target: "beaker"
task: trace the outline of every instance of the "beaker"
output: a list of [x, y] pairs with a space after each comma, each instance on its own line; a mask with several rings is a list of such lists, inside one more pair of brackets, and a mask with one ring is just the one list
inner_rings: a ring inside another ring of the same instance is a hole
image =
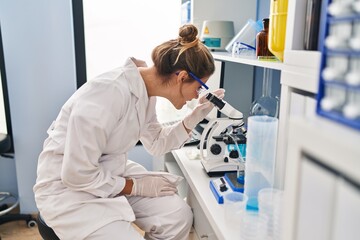
[[279, 107], [279, 102], [278, 98], [274, 97], [271, 96], [272, 80], [272, 70], [267, 68], [264, 68], [263, 77], [262, 96], [258, 99], [253, 102], [250, 111], [250, 116], [261, 115], [266, 115], [272, 117], [278, 117]]
[[231, 192], [224, 195], [224, 201], [225, 221], [237, 227], [239, 222], [242, 217], [242, 216], [246, 210], [247, 201], [247, 197], [244, 193], [238, 192]]

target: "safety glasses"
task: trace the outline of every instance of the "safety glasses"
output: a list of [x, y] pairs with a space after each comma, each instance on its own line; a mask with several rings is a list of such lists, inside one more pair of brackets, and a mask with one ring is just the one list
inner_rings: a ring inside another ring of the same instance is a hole
[[[197, 91], [198, 93], [199, 94], [209, 89], [209, 87], [199, 78], [191, 72], [189, 70], [188, 74], [195, 80], [202, 85], [201, 86]], [[180, 73], [178, 72], [175, 74], [177, 75]]]

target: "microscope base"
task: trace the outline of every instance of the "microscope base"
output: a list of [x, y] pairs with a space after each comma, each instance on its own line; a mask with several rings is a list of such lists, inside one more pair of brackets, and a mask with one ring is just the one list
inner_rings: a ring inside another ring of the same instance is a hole
[[203, 167], [206, 172], [210, 177], [217, 176], [222, 176], [226, 173], [231, 172], [237, 172], [237, 170], [239, 165], [238, 163], [226, 162], [222, 161], [224, 160], [210, 160], [204, 161], [206, 160], [201, 160]]

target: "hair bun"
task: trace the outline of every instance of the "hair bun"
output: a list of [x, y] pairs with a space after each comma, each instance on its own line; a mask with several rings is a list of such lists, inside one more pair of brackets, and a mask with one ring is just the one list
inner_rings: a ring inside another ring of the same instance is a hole
[[179, 42], [182, 44], [190, 43], [195, 41], [197, 39], [198, 31], [196, 27], [194, 25], [190, 24], [186, 24], [182, 26], [181, 26], [179, 30]]

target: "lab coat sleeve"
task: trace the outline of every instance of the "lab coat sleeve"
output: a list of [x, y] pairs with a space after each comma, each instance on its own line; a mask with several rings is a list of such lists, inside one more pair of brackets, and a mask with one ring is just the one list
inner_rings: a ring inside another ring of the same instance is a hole
[[152, 123], [148, 125], [148, 129], [143, 133], [140, 139], [142, 143], [149, 153], [156, 156], [160, 156], [172, 150], [181, 148], [185, 144], [186, 140], [190, 137], [183, 125], [181, 121], [173, 126], [164, 128], [158, 123]]
[[[123, 177], [112, 175], [111, 171], [103, 168], [99, 161], [107, 142], [107, 139], [118, 119], [113, 108], [115, 95], [120, 93], [109, 94], [109, 91], [101, 91], [101, 86], [98, 92], [93, 93], [88, 96], [84, 96], [73, 104], [71, 113], [69, 118], [67, 135], [66, 139], [61, 176], [63, 183], [68, 187], [76, 191], [85, 191], [99, 197], [113, 197], [120, 193], [125, 185], [125, 180]], [[116, 106], [119, 113], [122, 107]]]
[[160, 156], [172, 150], [177, 149], [183, 146], [186, 141], [190, 136], [181, 122], [169, 127], [164, 127], [158, 122], [155, 109], [156, 99], [151, 99], [150, 102], [147, 117], [148, 115], [147, 123], [145, 128], [141, 134], [140, 140], [149, 153], [156, 156]]

